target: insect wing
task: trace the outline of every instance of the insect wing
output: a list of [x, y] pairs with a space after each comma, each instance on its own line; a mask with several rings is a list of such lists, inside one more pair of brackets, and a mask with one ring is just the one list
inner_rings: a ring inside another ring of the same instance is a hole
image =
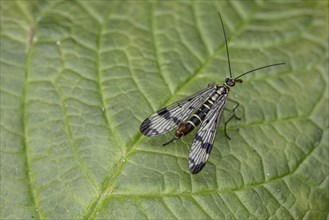
[[190, 115], [212, 95], [212, 93], [216, 91], [216, 87], [217, 86], [213, 85], [194, 94], [188, 97], [178, 101], [168, 106], [163, 108], [144, 120], [140, 127], [141, 133], [146, 136], [155, 136], [164, 134], [170, 131], [179, 125], [186, 120], [187, 120]]
[[227, 97], [227, 95], [223, 95], [215, 104], [211, 109], [205, 118], [200, 127], [196, 135], [194, 140], [191, 145], [191, 148], [189, 154], [189, 168], [191, 173], [195, 174], [201, 171], [205, 165], [208, 159], [211, 152], [214, 141], [217, 133], [217, 129], [223, 112], [225, 108]]

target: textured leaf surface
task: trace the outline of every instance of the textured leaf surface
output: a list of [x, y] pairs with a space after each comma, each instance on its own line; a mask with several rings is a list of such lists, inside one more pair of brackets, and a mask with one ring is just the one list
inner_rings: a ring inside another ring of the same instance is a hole
[[[210, 218], [267, 219], [326, 219], [329, 211], [328, 138], [328, 6], [326, 1], [308, 1], [304, 3], [281, 2], [276, 4], [257, 1], [159, 2], [85, 1], [1, 1], [1, 219], [41, 219], [167, 218], [203, 219]], [[220, 127], [208, 164], [199, 175], [189, 174], [187, 156], [194, 134], [166, 147], [161, 147], [173, 134], [152, 138], [142, 137], [138, 130], [141, 121], [158, 109], [172, 102], [206, 87], [209, 82], [222, 83], [228, 73], [224, 40], [217, 12], [222, 13], [228, 37], [233, 72], [235, 76], [251, 69], [278, 62], [285, 62], [287, 65], [256, 72], [243, 78], [245, 82], [231, 90], [230, 97], [241, 103], [237, 113], [243, 120], [229, 124], [228, 131], [233, 140], [227, 141]]]

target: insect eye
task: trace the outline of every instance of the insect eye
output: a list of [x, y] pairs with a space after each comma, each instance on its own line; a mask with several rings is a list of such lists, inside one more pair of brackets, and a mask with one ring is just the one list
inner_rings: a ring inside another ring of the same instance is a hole
[[235, 82], [231, 79], [230, 78], [226, 78], [225, 81], [226, 84], [231, 87], [235, 86]]

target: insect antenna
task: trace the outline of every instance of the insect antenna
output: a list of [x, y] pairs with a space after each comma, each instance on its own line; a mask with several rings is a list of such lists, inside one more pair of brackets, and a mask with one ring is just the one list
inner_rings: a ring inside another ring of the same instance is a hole
[[257, 68], [246, 72], [242, 74], [235, 78], [233, 79], [236, 80], [241, 77], [249, 73], [262, 69], [274, 66], [286, 64], [284, 63], [277, 63], [275, 64], [268, 65], [261, 67]]
[[228, 47], [226, 34], [224, 26], [220, 12], [218, 10], [218, 12], [220, 19], [224, 35], [226, 47], [226, 51], [228, 60], [228, 64], [229, 68], [230, 78], [232, 78], [232, 74], [231, 69], [230, 60]]

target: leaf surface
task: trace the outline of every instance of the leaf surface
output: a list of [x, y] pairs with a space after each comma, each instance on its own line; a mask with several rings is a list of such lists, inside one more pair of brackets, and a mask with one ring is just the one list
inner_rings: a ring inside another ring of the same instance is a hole
[[[326, 219], [329, 211], [328, 137], [328, 4], [323, 1], [265, 3], [248, 1], [216, 2], [163, 1], [159, 2], [81, 1], [1, 1], [1, 219], [121, 219], [126, 218], [243, 219]], [[233, 76], [261, 66], [281, 62], [287, 64], [252, 73], [243, 77], [244, 83], [231, 89], [230, 97], [240, 102], [237, 114], [243, 119], [228, 124], [228, 132], [232, 139], [228, 141], [220, 127], [208, 164], [199, 175], [189, 174], [187, 156], [194, 133], [167, 147], [160, 146], [172, 137], [174, 133], [154, 138], [143, 137], [139, 131], [140, 123], [153, 112], [179, 99], [206, 87], [209, 82], [221, 83], [229, 76], [225, 43], [217, 11], [221, 12], [227, 33]]]

